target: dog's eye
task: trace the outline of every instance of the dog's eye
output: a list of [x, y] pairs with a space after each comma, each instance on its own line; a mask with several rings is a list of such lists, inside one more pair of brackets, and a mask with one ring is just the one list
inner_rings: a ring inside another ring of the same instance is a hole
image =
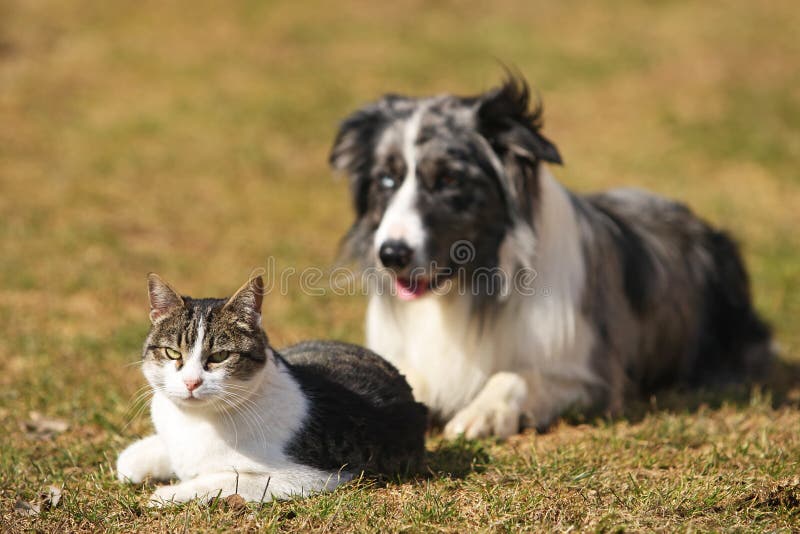
[[392, 176], [388, 175], [382, 175], [379, 181], [380, 186], [384, 189], [394, 189], [396, 185], [396, 180]]
[[457, 177], [452, 174], [446, 173], [441, 175], [437, 179], [437, 184], [439, 188], [445, 188], [455, 186], [458, 182]]

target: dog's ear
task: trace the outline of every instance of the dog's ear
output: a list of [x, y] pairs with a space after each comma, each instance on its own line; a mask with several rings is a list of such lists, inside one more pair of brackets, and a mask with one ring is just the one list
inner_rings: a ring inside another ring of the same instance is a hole
[[475, 112], [475, 120], [478, 131], [487, 141], [503, 166], [505, 174], [501, 179], [502, 184], [507, 193], [510, 205], [525, 220], [531, 223], [535, 201], [539, 191], [538, 166], [539, 161], [562, 164], [561, 157], [556, 147], [539, 132], [542, 126], [542, 108], [539, 103], [530, 110], [530, 93], [527, 83], [523, 78], [509, 74], [503, 85], [478, 97]]
[[379, 134], [388, 120], [388, 115], [384, 104], [385, 100], [361, 108], [342, 121], [329, 156], [329, 163], [334, 170], [347, 174], [349, 178], [354, 205], [358, 217], [362, 216], [368, 209], [369, 175], [373, 163], [375, 146]]
[[503, 161], [510, 155], [528, 160], [532, 164], [538, 161], [545, 161], [562, 165], [562, 159], [555, 145], [540, 133], [543, 109], [540, 102], [530, 110], [530, 89], [524, 78], [509, 73], [503, 84], [479, 97], [476, 113], [477, 127]]

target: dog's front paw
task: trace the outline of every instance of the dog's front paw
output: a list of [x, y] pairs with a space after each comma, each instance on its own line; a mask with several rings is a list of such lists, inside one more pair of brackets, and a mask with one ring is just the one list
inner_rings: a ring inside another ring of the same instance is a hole
[[502, 439], [507, 438], [519, 432], [521, 419], [523, 413], [522, 409], [527, 398], [527, 386], [523, 378], [513, 373], [499, 373], [492, 376], [478, 396], [465, 408], [458, 412], [447, 424], [444, 429], [445, 437], [452, 439], [462, 435], [468, 439], [475, 439], [492, 436]]
[[493, 436], [502, 439], [507, 438], [519, 432], [521, 412], [517, 407], [501, 404], [489, 406], [477, 406], [471, 405], [457, 413], [447, 424], [444, 429], [445, 438], [453, 439], [463, 435], [466, 439], [476, 439]]

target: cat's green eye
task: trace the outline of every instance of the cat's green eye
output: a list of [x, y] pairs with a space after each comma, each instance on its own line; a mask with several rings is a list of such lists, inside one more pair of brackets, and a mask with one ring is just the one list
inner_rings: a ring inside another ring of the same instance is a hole
[[167, 357], [172, 360], [179, 360], [182, 358], [182, 354], [178, 351], [174, 349], [165, 347], [164, 350]]
[[207, 363], [220, 363], [228, 359], [231, 353], [227, 351], [219, 351], [208, 356]]

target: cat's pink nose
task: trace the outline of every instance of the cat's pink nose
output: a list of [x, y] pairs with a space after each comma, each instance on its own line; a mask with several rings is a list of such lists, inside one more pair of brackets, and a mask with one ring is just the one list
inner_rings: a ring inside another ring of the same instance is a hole
[[202, 379], [198, 378], [196, 379], [188, 379], [184, 380], [184, 382], [188, 391], [191, 392], [198, 388], [202, 383]]

